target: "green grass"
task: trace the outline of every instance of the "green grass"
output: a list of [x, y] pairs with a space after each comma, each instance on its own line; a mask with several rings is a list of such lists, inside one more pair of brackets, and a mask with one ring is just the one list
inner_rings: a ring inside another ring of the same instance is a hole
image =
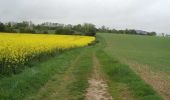
[[157, 37], [147, 36], [126, 35], [111, 34], [105, 33], [104, 33], [100, 33], [100, 37], [101, 36], [106, 39], [107, 39], [107, 46], [105, 49], [105, 50], [108, 54], [113, 56], [119, 59], [120, 60], [128, 59], [129, 60], [136, 61], [140, 63], [150, 65], [151, 69], [155, 70], [169, 73], [170, 69], [170, 60], [169, 62], [170, 56], [170, 45], [169, 47], [170, 42], [170, 38]]
[[[109, 89], [114, 99], [119, 100], [123, 100], [126, 98], [128, 98], [130, 100], [163, 100], [152, 87], [143, 81], [138, 74], [136, 74], [128, 65], [122, 64], [119, 60], [118, 62], [117, 57], [112, 55], [111, 52], [107, 52], [105, 49], [112, 47], [110, 46], [112, 44], [108, 44], [108, 39], [103, 36], [107, 35], [106, 36], [109, 34], [98, 34], [98, 38], [100, 38], [100, 46], [98, 50], [96, 52], [98, 59], [99, 59], [102, 66], [102, 69], [108, 79], [108, 81]], [[112, 52], [114, 52], [113, 48], [112, 48]]]
[[170, 56], [170, 46], [168, 46], [170, 42], [170, 38], [166, 37], [145, 36], [135, 35], [129, 35], [102, 33], [98, 33], [98, 35], [104, 39], [105, 43], [104, 52], [112, 58], [117, 60], [120, 62], [130, 66], [133, 70], [135, 72], [143, 79], [149, 84], [165, 99], [169, 99], [170, 97], [169, 95], [170, 91], [170, 77], [169, 79], [170, 71], [170, 60], [169, 62]]
[[[124, 94], [126, 94], [128, 99], [141, 100], [162, 100], [162, 98], [153, 90], [151, 86], [147, 84], [131, 69], [126, 65], [115, 59], [119, 57], [119, 54], [122, 59], [125, 55], [129, 57], [127, 53], [132, 54], [130, 49], [125, 52], [127, 50], [118, 48], [115, 45], [119, 43], [112, 43], [112, 41], [118, 42], [122, 38], [124, 38], [124, 36], [117, 37], [117, 41], [114, 38], [118, 35], [101, 34], [97, 34], [97, 36], [99, 43], [87, 47], [74, 49], [66, 51], [61, 54], [57, 55], [54, 57], [50, 57], [47, 59], [33, 64], [33, 67], [25, 69], [23, 72], [13, 76], [0, 78], [0, 99], [5, 100], [41, 100], [39, 99], [45, 100], [49, 100], [58, 98], [60, 100], [65, 100], [69, 99], [74, 100], [83, 100], [88, 86], [88, 80], [89, 76], [92, 71], [93, 67], [93, 59], [92, 61], [93, 54], [96, 54], [101, 64], [101, 68], [107, 80], [108, 80], [109, 90], [115, 100], [123, 100]], [[128, 48], [125, 42], [124, 46], [119, 46], [123, 48]], [[137, 39], [138, 37], [133, 36]], [[130, 35], [126, 37], [131, 37]], [[143, 38], [142, 36], [138, 38]], [[151, 36], [147, 38], [152, 38]]]
[[126, 92], [128, 91], [128, 94], [126, 95], [130, 95], [127, 97], [133, 98], [135, 100], [163, 100], [153, 89], [152, 87], [147, 84], [132, 70], [126, 65], [120, 63], [119, 61], [115, 60], [109, 56], [103, 51], [99, 50], [101, 51], [98, 51], [98, 56], [101, 62], [103, 71], [105, 72], [108, 77], [109, 81], [109, 88], [114, 99], [115, 97], [116, 99], [117, 100], [122, 100], [122, 91], [124, 91], [126, 87], [127, 88], [129, 89]]
[[66, 72], [59, 76], [60, 75], [56, 75], [50, 79], [50, 80], [47, 84], [43, 89], [38, 92], [40, 93], [33, 95], [35, 96], [30, 99], [41, 100], [55, 100], [56, 98], [59, 100], [83, 100], [84, 98], [84, 94], [86, 93], [86, 89], [88, 86], [88, 79], [90, 72], [91, 74], [92, 64], [92, 53], [91, 51], [93, 47], [92, 46], [86, 47], [85, 48], [80, 50], [82, 51], [76, 58], [72, 58], [74, 59], [70, 65], [70, 66]]
[[29, 68], [25, 70], [21, 73], [10, 77], [5, 77], [0, 79], [0, 99], [3, 100], [20, 100], [30, 96], [30, 95], [34, 94], [54, 75], [60, 75], [64, 73], [68, 68], [70, 63], [73, 61], [76, 56], [78, 56], [81, 51], [81, 49], [76, 49], [68, 51], [67, 51], [57, 56], [53, 57], [49, 57], [49, 59], [45, 61], [41, 62], [37, 62], [32, 68]]

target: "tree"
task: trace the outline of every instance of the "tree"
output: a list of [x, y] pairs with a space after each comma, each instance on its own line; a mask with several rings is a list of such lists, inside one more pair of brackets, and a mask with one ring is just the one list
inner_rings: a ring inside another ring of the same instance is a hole
[[63, 34], [63, 29], [62, 28], [58, 28], [55, 30], [55, 34]]
[[0, 32], [4, 32], [5, 30], [5, 25], [4, 24], [0, 22]]
[[101, 27], [101, 31], [106, 32], [106, 30], [107, 30], [105, 26], [104, 25]]
[[84, 34], [85, 32], [85, 35], [91, 36], [95, 36], [96, 32], [96, 28], [95, 25], [88, 23], [84, 23], [82, 26], [82, 30]]
[[48, 31], [44, 30], [46, 31], [43, 31], [43, 34], [48, 34]]
[[156, 32], [148, 32], [148, 35], [153, 36], [157, 35], [156, 34]]
[[73, 29], [78, 32], [81, 32], [82, 30], [82, 25], [80, 24], [73, 26]]

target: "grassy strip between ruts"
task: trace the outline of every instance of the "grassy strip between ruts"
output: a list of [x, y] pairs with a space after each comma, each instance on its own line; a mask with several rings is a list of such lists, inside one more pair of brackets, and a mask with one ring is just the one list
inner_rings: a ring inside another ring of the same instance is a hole
[[87, 82], [90, 72], [91, 74], [92, 66], [92, 54], [91, 50], [94, 48], [91, 46], [83, 48], [81, 53], [79, 53], [79, 54], [70, 65], [70, 66], [66, 72], [62, 75], [55, 75], [49, 80], [45, 86], [40, 89], [36, 96], [32, 97], [36, 100], [57, 100], [82, 100], [84, 99], [84, 95], [88, 86], [88, 80]]
[[[88, 79], [90, 74], [92, 70], [93, 63], [92, 58], [92, 53], [94, 52], [90, 51], [94, 48], [92, 46], [91, 48], [85, 48], [89, 50], [84, 51], [86, 50], [83, 51], [84, 53], [77, 63], [75, 65], [75, 70], [73, 70], [73, 73], [74, 77], [76, 80], [70, 84], [68, 86], [69, 92], [71, 96], [72, 94], [72, 97], [75, 97], [75, 99], [73, 98], [72, 99], [77, 100], [83, 99], [81, 100], [83, 100], [85, 95], [84, 94], [86, 93], [86, 89], [88, 86]], [[76, 96], [79, 96], [77, 97]]]
[[[103, 72], [107, 74], [105, 75], [108, 76], [108, 82], [109, 88], [114, 99], [115, 98], [116, 100], [120, 100], [125, 97], [122, 96], [124, 95], [121, 95], [124, 90], [125, 89], [121, 89], [123, 85], [121, 84], [123, 84], [128, 87], [128, 91], [129, 90], [132, 97], [133, 98], [135, 98], [135, 100], [163, 100], [153, 89], [152, 87], [147, 84], [134, 72], [126, 65], [120, 63], [119, 61], [115, 60], [106, 54], [104, 51], [100, 50], [99, 50], [97, 54], [98, 57], [101, 63]], [[129, 95], [128, 93], [127, 95]]]
[[34, 94], [47, 82], [50, 78], [51, 77], [56, 74], [60, 75], [62, 74], [69, 68], [69, 64], [73, 61], [74, 61], [74, 58], [77, 57], [83, 48], [76, 48], [78, 49], [73, 49], [69, 51], [67, 51], [57, 56], [53, 57], [49, 57], [49, 59], [45, 61], [41, 62], [37, 62], [32, 68], [29, 68], [25, 70], [21, 73], [10, 77], [5, 77], [0, 79], [0, 99], [3, 100], [21, 100]]

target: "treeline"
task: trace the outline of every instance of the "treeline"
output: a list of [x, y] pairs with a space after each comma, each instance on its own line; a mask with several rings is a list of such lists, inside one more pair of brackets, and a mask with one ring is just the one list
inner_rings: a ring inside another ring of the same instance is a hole
[[40, 33], [49, 34], [59, 34], [74, 35], [72, 34], [78, 35], [82, 35], [95, 36], [96, 32], [96, 28], [94, 24], [88, 23], [81, 24], [75, 25], [68, 24], [68, 25], [57, 23], [53, 23], [47, 22], [40, 24], [37, 25], [32, 23], [33, 22], [29, 21], [31, 22], [25, 21], [21, 22], [12, 22], [4, 23], [0, 22], [0, 32], [17, 33], [29, 33], [36, 34]]
[[106, 33], [110, 33], [121, 34], [127, 34], [140, 35], [145, 35], [154, 36], [158, 33], [154, 32], [148, 32], [140, 30], [130, 29], [121, 30], [111, 29], [107, 27], [103, 26], [102, 27], [97, 29], [98, 32]]
[[4, 23], [0, 22], [0, 32], [17, 33], [29, 33], [36, 34], [40, 33], [47, 34], [58, 34], [75, 35], [80, 35], [95, 36], [96, 32], [108, 33], [123, 34], [143, 35], [148, 35], [153, 36], [157, 34], [156, 32], [148, 32], [140, 30], [129, 29], [121, 30], [111, 29], [104, 26], [100, 27], [101, 28], [96, 28], [96, 26], [94, 24], [88, 23], [74, 25], [68, 24], [67, 25], [65, 24], [55, 23], [47, 22], [40, 24], [34, 24], [30, 21], [24, 21], [22, 22], [12, 22]]

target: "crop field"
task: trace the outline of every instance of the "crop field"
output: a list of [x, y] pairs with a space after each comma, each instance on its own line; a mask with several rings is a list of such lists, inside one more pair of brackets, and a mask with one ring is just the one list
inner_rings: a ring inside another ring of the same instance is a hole
[[14, 34], [0, 33], [0, 73], [2, 74], [6, 74], [15, 73], [25, 65], [35, 58], [40, 58], [41, 56], [46, 54], [49, 55], [56, 52], [67, 49], [71, 48], [87, 46], [87, 45], [95, 40], [95, 38], [94, 37], [82, 36], [76, 36], [58, 35], [41, 35], [19, 34]]
[[109, 34], [101, 33], [100, 36], [104, 38], [105, 38], [107, 47], [104, 50], [106, 53], [120, 61], [130, 66], [135, 72], [141, 76], [143, 80], [152, 85], [154, 89], [158, 91], [158, 93], [162, 95], [163, 96], [165, 100], [169, 100], [170, 98], [170, 51], [170, 45], [169, 47], [170, 42], [170, 38], [166, 37], [159, 37], [145, 36], [127, 35]]
[[[170, 65], [169, 61], [170, 57], [170, 47], [168, 46], [170, 42], [170, 38], [151, 36], [128, 35], [108, 33], [99, 33], [94, 37], [87, 36], [63, 35], [46, 35], [38, 34], [40, 35], [28, 34], [5, 34], [1, 33], [0, 36], [1, 52], [0, 57], [1, 55], [1, 74], [6, 73], [14, 73], [10, 76], [1, 75], [0, 80], [0, 99], [5, 100], [57, 100], [81, 100], [170, 100], [170, 90]], [[12, 72], [27, 66], [27, 64], [33, 60], [35, 61], [32, 66], [22, 70], [22, 72], [18, 73]], [[44, 56], [48, 59], [36, 61], [35, 59], [39, 59]], [[94, 42], [93, 44], [89, 45], [87, 44]], [[64, 51], [61, 54], [60, 51]], [[82, 48], [75, 48], [80, 47]], [[75, 49], [68, 49], [73, 48]]]

